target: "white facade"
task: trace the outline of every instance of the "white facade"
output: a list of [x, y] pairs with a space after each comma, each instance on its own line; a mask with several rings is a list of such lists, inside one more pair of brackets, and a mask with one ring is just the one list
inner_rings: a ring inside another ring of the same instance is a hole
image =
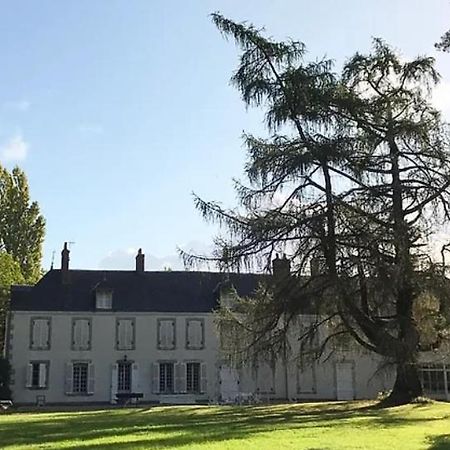
[[302, 364], [296, 359], [278, 362], [273, 366], [266, 364], [239, 370], [230, 368], [221, 363], [218, 335], [211, 313], [156, 313], [141, 312], [131, 313], [98, 310], [82, 312], [16, 311], [10, 314], [8, 354], [13, 370], [11, 387], [14, 401], [19, 404], [52, 403], [117, 402], [117, 393], [142, 395], [140, 401], [155, 403], [184, 403], [246, 400], [250, 398], [265, 401], [280, 399], [298, 400], [333, 399], [341, 400], [371, 398], [391, 387], [392, 379], [377, 373], [378, 362], [370, 356], [362, 353], [337, 354], [325, 362]]

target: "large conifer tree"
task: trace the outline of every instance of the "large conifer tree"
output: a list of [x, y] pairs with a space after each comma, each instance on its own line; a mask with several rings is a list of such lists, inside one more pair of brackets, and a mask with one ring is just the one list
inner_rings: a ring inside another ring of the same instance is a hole
[[[314, 296], [317, 319], [302, 336], [309, 336], [328, 325], [328, 336], [320, 347], [320, 354], [333, 337], [347, 334], [366, 349], [381, 355], [396, 366], [397, 377], [390, 401], [397, 403], [407, 402], [422, 393], [417, 368], [418, 352], [440, 345], [446, 337], [445, 316], [446, 283], [442, 271], [427, 256], [429, 238], [449, 216], [450, 156], [447, 135], [439, 114], [428, 102], [428, 92], [438, 80], [432, 58], [421, 57], [405, 64], [382, 40], [375, 40], [372, 53], [368, 55], [357, 54], [346, 63], [340, 76], [333, 74], [331, 61], [306, 62], [304, 44], [295, 41], [275, 42], [250, 25], [236, 23], [214, 13], [213, 20], [225, 37], [231, 37], [242, 49], [239, 66], [231, 79], [247, 105], [265, 108], [269, 137], [243, 136], [248, 152], [247, 174], [249, 183], [236, 186], [241, 208], [225, 210], [216, 203], [196, 198], [196, 205], [206, 219], [226, 225], [227, 234], [216, 240], [216, 253], [210, 258], [226, 268], [240, 268], [244, 264], [269, 268], [275, 251], [285, 251], [291, 257], [294, 276], [286, 280], [284, 290], [259, 301], [242, 303], [238, 323], [254, 337], [247, 343], [249, 351], [266, 352], [268, 347], [284, 349], [282, 342], [301, 310], [303, 297]], [[434, 329], [431, 339], [422, 335], [418, 312], [422, 299], [431, 297]], [[304, 277], [310, 261], [319, 261], [322, 271], [315, 277]], [[185, 255], [186, 263], [196, 259]]]

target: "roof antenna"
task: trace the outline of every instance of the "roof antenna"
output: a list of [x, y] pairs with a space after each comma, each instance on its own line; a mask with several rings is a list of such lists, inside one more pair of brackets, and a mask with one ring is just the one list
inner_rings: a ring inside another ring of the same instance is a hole
[[55, 250], [53, 250], [52, 254], [51, 265], [50, 270], [53, 270], [54, 266], [55, 252]]

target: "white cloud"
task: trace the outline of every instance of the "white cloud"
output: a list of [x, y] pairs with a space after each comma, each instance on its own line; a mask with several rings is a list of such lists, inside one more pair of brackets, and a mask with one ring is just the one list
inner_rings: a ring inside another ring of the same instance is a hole
[[31, 102], [27, 100], [23, 99], [15, 101], [11, 101], [4, 103], [4, 107], [7, 109], [13, 110], [21, 112], [25, 112], [29, 110], [31, 106]]
[[443, 113], [443, 116], [448, 120], [450, 120], [450, 81], [443, 81], [437, 85], [433, 91], [432, 100], [434, 106]]
[[18, 161], [22, 161], [26, 159], [29, 147], [29, 145], [23, 138], [21, 134], [17, 134], [2, 144], [0, 144], [0, 159], [6, 162]]

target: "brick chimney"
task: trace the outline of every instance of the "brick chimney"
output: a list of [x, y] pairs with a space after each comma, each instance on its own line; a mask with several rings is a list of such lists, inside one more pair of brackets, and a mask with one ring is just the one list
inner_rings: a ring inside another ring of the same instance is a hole
[[68, 249], [67, 242], [64, 242], [64, 247], [61, 253], [61, 275], [62, 283], [66, 285], [69, 281], [69, 264], [70, 258], [69, 256], [70, 252]]
[[277, 254], [275, 259], [272, 262], [272, 269], [274, 278], [277, 282], [286, 280], [290, 277], [290, 273], [291, 265], [290, 261], [284, 253], [283, 258], [280, 258], [278, 254]]
[[142, 250], [140, 247], [136, 256], [136, 272], [139, 273], [143, 273], [145, 270], [145, 256], [142, 252]]

